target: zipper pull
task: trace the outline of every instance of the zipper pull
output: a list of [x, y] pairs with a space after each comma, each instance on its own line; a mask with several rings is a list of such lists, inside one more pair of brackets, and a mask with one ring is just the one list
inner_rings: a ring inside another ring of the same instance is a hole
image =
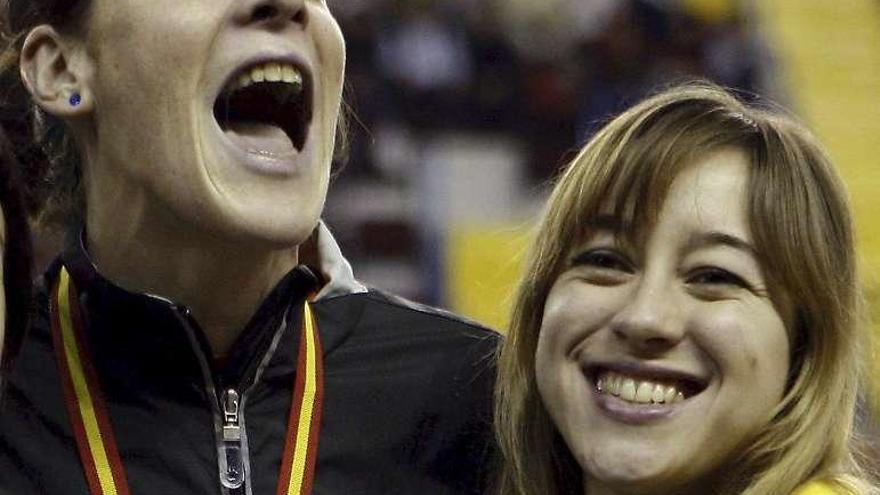
[[222, 432], [223, 440], [219, 455], [220, 476], [222, 485], [227, 488], [234, 489], [240, 488], [244, 482], [245, 477], [241, 446], [241, 432], [239, 412], [240, 406], [239, 402], [240, 396], [234, 389], [228, 389], [223, 395], [221, 403], [223, 414], [223, 423]]
[[241, 430], [239, 424], [239, 395], [235, 390], [231, 389], [225, 392], [223, 402], [224, 423], [223, 428], [223, 436], [224, 442], [239, 442], [241, 438]]

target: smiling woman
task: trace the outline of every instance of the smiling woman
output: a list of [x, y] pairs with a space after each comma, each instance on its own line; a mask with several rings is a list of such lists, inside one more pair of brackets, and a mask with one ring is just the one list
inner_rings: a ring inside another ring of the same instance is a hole
[[844, 189], [827, 157], [808, 132], [780, 113], [746, 106], [718, 87], [694, 85], [670, 89], [624, 112], [597, 134], [561, 176], [551, 198], [520, 288], [511, 329], [500, 358], [496, 408], [497, 431], [506, 458], [499, 493], [523, 495], [556, 493], [613, 494], [790, 494], [799, 489], [852, 494], [875, 494], [855, 460], [852, 432], [866, 330], [861, 320], [851, 220]]

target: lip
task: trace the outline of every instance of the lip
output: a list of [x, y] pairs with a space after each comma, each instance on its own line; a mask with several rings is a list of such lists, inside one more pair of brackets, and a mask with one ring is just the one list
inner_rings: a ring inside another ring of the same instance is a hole
[[235, 162], [243, 164], [249, 169], [262, 175], [275, 176], [291, 176], [298, 172], [302, 156], [311, 152], [311, 140], [307, 139], [304, 148], [300, 151], [282, 155], [260, 153], [254, 150], [245, 150], [231, 141], [212, 114], [211, 124], [225, 147], [232, 155]]
[[637, 405], [623, 400], [613, 395], [601, 393], [590, 383], [591, 393], [600, 411], [613, 420], [622, 423], [632, 425], [644, 425], [671, 418], [679, 414], [682, 410], [690, 405], [690, 399], [669, 405]]

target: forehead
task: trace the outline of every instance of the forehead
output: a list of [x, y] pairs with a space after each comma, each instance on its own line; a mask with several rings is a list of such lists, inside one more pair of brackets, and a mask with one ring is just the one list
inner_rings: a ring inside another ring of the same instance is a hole
[[[640, 243], [662, 221], [672, 221], [694, 227], [717, 228], [725, 227], [742, 235], [748, 235], [748, 183], [750, 176], [750, 166], [746, 154], [738, 148], [727, 147], [702, 155], [679, 167], [669, 167], [666, 172], [669, 176], [656, 178], [648, 183], [632, 185], [627, 189], [613, 186], [605, 189], [613, 192], [605, 198], [597, 198], [592, 209], [581, 213], [582, 223], [579, 227], [580, 234], [574, 242], [597, 230], [610, 231], [634, 243]], [[648, 175], [653, 171], [645, 170], [644, 175]]]

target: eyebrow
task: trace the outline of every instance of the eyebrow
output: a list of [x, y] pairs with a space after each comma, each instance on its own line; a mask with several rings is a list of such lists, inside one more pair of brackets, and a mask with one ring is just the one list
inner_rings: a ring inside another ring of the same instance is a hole
[[[684, 251], [692, 251], [717, 246], [726, 246], [748, 254], [756, 259], [760, 258], [757, 250], [753, 244], [744, 239], [733, 234], [720, 231], [710, 231], [693, 234], [689, 239], [687, 243], [684, 247]], [[588, 229], [595, 231], [606, 231], [612, 233], [617, 237], [624, 231], [623, 223], [620, 218], [614, 215], [606, 214], [601, 214], [593, 217], [588, 220], [587, 225]]]
[[723, 232], [717, 231], [711, 231], [692, 235], [685, 247], [686, 252], [720, 245], [732, 248], [743, 252], [755, 258], [759, 258], [758, 253], [753, 244], [737, 236]]

